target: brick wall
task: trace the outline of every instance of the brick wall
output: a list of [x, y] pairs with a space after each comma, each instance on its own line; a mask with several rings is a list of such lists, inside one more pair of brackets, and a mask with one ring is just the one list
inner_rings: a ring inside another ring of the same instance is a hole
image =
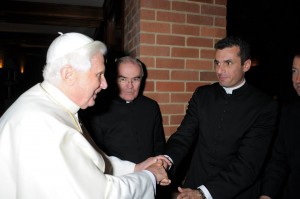
[[124, 33], [124, 49], [129, 52], [135, 57], [139, 57], [147, 67], [148, 77], [144, 94], [154, 99], [159, 103], [163, 117], [163, 121], [165, 132], [167, 138], [174, 133], [182, 120], [186, 110], [188, 102], [196, 87], [214, 82], [216, 78], [213, 68], [214, 51], [213, 46], [216, 41], [226, 36], [226, 6], [227, 0], [125, 0]]

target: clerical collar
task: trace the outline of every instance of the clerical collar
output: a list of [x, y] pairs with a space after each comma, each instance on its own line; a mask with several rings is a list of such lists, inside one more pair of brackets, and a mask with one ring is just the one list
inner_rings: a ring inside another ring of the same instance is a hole
[[120, 95], [118, 95], [118, 99], [122, 102], [126, 102], [124, 103], [129, 104], [131, 103], [137, 99], [137, 97], [134, 99], [130, 101], [128, 100], [123, 99]]
[[233, 87], [227, 88], [229, 87], [223, 87], [226, 93], [228, 94], [232, 94], [233, 90], [237, 89], [243, 86], [245, 83], [246, 82], [244, 78], [243, 81], [240, 85]]
[[44, 81], [40, 84], [41, 86], [41, 88], [47, 92], [55, 102], [59, 104], [65, 108], [73, 114], [75, 114], [79, 111], [80, 107], [72, 101], [62, 92], [56, 87], [54, 86], [50, 83], [46, 81]]

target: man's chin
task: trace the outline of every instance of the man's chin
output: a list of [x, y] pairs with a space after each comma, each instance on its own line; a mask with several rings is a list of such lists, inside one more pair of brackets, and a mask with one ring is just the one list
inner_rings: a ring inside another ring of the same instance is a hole
[[134, 96], [130, 95], [125, 95], [121, 96], [123, 95], [120, 96], [123, 100], [128, 101], [132, 101], [136, 98]]
[[225, 87], [229, 87], [228, 84], [227, 84], [224, 82], [219, 82], [220, 86]]
[[91, 107], [95, 105], [95, 100], [93, 99], [91, 99], [88, 104], [84, 107], [80, 108], [83, 109], [85, 109], [89, 107]]

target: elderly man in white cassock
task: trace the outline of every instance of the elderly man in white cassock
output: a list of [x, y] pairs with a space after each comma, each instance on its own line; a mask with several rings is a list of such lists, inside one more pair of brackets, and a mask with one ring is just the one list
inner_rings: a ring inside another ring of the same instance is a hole
[[94, 105], [97, 93], [108, 87], [104, 74], [105, 70], [104, 57], [106, 46], [99, 41], [95, 41], [84, 35], [77, 33], [67, 33], [59, 36], [53, 41], [48, 50], [46, 63], [43, 73], [44, 81], [35, 85], [19, 97], [0, 119], [0, 199], [113, 199], [154, 198], [157, 183], [167, 186], [170, 182], [164, 168], [171, 164], [164, 156], [151, 157], [139, 164], [123, 161], [115, 157], [108, 157], [98, 149], [80, 124], [77, 114], [78, 111]]

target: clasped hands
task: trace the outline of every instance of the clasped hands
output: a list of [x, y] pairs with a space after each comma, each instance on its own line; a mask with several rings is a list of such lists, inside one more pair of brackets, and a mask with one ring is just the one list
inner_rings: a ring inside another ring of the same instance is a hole
[[176, 198], [177, 199], [202, 199], [202, 197], [199, 191], [197, 190], [192, 189], [188, 188], [184, 188], [178, 187], [178, 192], [179, 192]]
[[151, 157], [140, 163], [135, 165], [135, 171], [147, 170], [149, 171], [155, 176], [157, 184], [164, 186], [166, 186], [170, 184], [171, 182], [167, 174], [166, 169], [170, 167], [172, 164], [169, 159], [162, 155], [158, 155], [160, 156], [152, 157]]

